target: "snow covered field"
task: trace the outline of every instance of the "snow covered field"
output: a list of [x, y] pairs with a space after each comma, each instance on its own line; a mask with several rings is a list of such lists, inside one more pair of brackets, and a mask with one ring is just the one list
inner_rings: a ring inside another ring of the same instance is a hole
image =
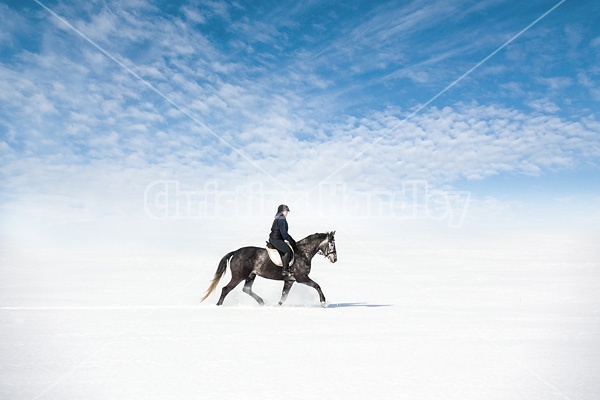
[[[238, 287], [219, 308], [214, 305], [219, 294], [215, 292], [203, 305], [198, 302], [225, 251], [247, 243], [215, 246], [186, 254], [154, 253], [121, 255], [89, 251], [3, 251], [1, 256], [0, 329], [0, 398], [13, 400], [54, 399], [506, 399], [597, 399], [600, 395], [600, 280], [599, 259], [594, 244], [576, 240], [520, 241], [441, 246], [405, 245], [384, 242], [351, 244], [341, 231], [337, 236], [339, 261], [335, 265], [318, 256], [314, 259], [311, 277], [321, 285], [329, 303], [326, 309], [321, 308], [315, 290], [295, 284], [286, 305], [275, 308], [282, 284], [257, 278], [254, 289], [270, 306], [261, 308]], [[217, 291], [229, 280], [229, 271]]]

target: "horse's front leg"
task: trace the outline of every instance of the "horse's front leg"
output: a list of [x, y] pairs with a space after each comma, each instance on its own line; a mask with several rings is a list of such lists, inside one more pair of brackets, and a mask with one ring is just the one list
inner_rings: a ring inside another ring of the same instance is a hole
[[281, 298], [278, 304], [281, 306], [286, 300], [293, 284], [295, 282], [292, 280], [286, 280], [284, 283], [282, 294]]
[[296, 281], [299, 283], [304, 284], [313, 288], [318, 292], [320, 298], [320, 302], [322, 307], [326, 307], [327, 306], [325, 297], [319, 285], [308, 277], [309, 276], [304, 276], [300, 277], [296, 277]]

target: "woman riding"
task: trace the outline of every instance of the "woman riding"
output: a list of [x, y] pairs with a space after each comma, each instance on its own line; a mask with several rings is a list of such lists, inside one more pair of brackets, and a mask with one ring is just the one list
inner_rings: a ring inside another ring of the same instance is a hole
[[283, 240], [287, 240], [295, 250], [297, 246], [296, 242], [288, 232], [288, 224], [286, 218], [290, 210], [288, 206], [282, 203], [278, 208], [277, 213], [273, 222], [269, 238], [269, 242], [282, 254], [283, 274], [286, 279], [292, 280], [294, 279], [291, 274], [289, 265], [292, 255], [292, 251], [288, 245]]

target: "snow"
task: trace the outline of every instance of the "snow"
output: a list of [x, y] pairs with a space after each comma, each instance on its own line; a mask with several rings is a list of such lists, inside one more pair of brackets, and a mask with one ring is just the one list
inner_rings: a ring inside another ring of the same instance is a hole
[[[337, 238], [339, 261], [335, 265], [318, 256], [314, 259], [311, 277], [320, 284], [328, 300], [328, 308], [321, 308], [315, 290], [295, 284], [284, 307], [276, 307], [282, 284], [257, 278], [254, 289], [269, 304], [261, 308], [238, 287], [227, 298], [223, 307], [215, 306], [218, 292], [202, 303], [198, 303], [227, 247], [220, 246], [182, 254], [155, 252], [124, 254], [85, 250], [3, 250], [0, 260], [2, 279], [0, 295], [0, 398], [5, 399], [354, 399], [597, 399], [600, 395], [600, 269], [594, 244], [577, 241], [484, 243], [440, 246], [401, 246], [393, 243], [343, 244], [350, 241], [340, 232]], [[228, 272], [216, 292], [229, 280]], [[231, 250], [241, 243], [229, 243]]]

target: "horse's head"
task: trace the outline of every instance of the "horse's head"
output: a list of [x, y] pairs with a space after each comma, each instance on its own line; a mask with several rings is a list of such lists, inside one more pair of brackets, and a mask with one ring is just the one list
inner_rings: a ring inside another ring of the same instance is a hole
[[327, 238], [322, 247], [321, 250], [324, 256], [328, 258], [331, 263], [335, 263], [337, 260], [337, 254], [334, 235], [335, 235], [335, 231], [327, 232]]

